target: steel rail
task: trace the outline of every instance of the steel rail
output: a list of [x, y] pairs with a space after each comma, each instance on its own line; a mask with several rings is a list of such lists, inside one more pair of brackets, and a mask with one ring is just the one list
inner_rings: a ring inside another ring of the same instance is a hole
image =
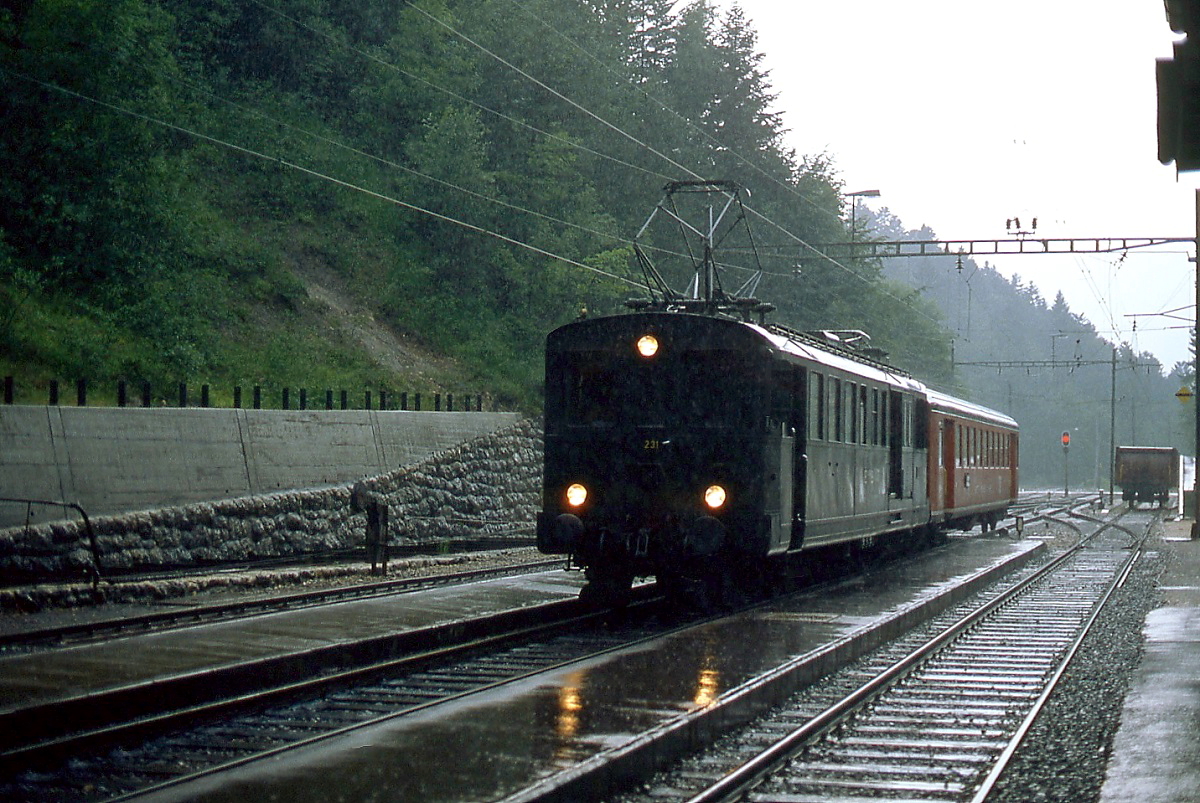
[[[133, 800], [229, 771], [260, 761], [284, 754], [451, 702], [608, 654], [628, 649], [640, 643], [654, 641], [695, 626], [696, 620], [646, 636], [596, 650], [583, 656], [576, 655], [558, 663], [539, 667], [462, 691], [448, 694], [444, 697], [405, 707], [399, 710], [368, 719], [205, 768], [108, 799], [106, 803]], [[586, 623], [608, 615], [609, 611], [597, 611], [583, 615], [574, 620], [531, 627], [521, 633], [482, 639], [460, 647], [449, 648], [445, 653], [433, 657], [444, 658], [475, 651], [483, 647], [494, 646], [523, 637], [530, 637]], [[649, 607], [660, 601], [657, 597], [648, 596], [625, 609]], [[380, 669], [375, 674], [406, 668], [408, 661], [403, 659]]]
[[[1, 716], [0, 769], [47, 765], [85, 750], [92, 750], [121, 741], [139, 739], [203, 719], [308, 694], [314, 694], [430, 660], [529, 638], [604, 618], [609, 611], [593, 609], [574, 598], [485, 616], [430, 628], [164, 678], [51, 702]], [[635, 602], [648, 604], [657, 598], [654, 585], [634, 588]]]
[[[1060, 681], [1070, 666], [1072, 660], [1092, 630], [1106, 606], [1118, 589], [1122, 587], [1137, 561], [1144, 552], [1144, 546], [1149, 534], [1149, 529], [1142, 535], [1136, 549], [1131, 552], [1118, 573], [1094, 607], [1091, 614], [1074, 641], [1060, 660], [1059, 666], [1009, 742], [996, 761], [992, 769], [971, 799], [971, 803], [983, 803], [988, 797], [1014, 757], [1037, 718], [1045, 707]], [[1122, 527], [1125, 532], [1130, 532]]]
[[[1000, 595], [946, 628], [857, 689], [735, 769], [711, 786], [688, 799], [687, 803], [726, 803], [737, 800], [780, 768], [806, 745], [832, 728], [868, 702], [888, 690], [917, 667], [982, 621], [1056, 571], [1077, 555], [1100, 530], [1099, 529]], [[1064, 663], [1058, 674], [1066, 670]]]

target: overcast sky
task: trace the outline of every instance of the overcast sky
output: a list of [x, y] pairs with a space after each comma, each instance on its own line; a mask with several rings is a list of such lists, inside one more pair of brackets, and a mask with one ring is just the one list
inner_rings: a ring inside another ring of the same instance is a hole
[[[1026, 228], [1038, 217], [1037, 235], [1048, 237], [1195, 236], [1195, 192], [1200, 174], [1181, 174], [1157, 161], [1155, 59], [1169, 57], [1175, 36], [1168, 27], [1162, 0], [1098, 3], [1079, 0], [1009, 0], [1000, 4], [957, 0], [860, 0], [850, 3], [739, 0], [754, 25], [788, 133], [788, 144], [801, 154], [829, 153], [849, 191], [878, 188], [882, 196], [865, 202], [887, 208], [911, 229], [928, 224], [942, 240], [1004, 238], [1007, 218], [1019, 217]], [[1181, 306], [1190, 323], [1194, 298], [1194, 268], [1185, 249], [1178, 246], [1122, 255], [999, 257], [989, 261], [1006, 275], [1018, 274], [1037, 285], [1048, 302], [1061, 288], [1072, 310], [1084, 314], [1105, 336], [1154, 353], [1168, 368], [1187, 357], [1188, 330], [1155, 331], [1184, 322], [1157, 317], [1130, 318], [1127, 314], [1164, 312]]]

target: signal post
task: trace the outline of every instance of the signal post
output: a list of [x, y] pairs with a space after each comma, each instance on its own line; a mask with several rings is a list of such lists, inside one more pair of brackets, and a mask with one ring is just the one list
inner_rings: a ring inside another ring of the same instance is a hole
[[1069, 483], [1068, 456], [1070, 441], [1070, 432], [1064, 431], [1061, 436], [1061, 443], [1063, 448], [1064, 466], [1064, 496], [1069, 496]]

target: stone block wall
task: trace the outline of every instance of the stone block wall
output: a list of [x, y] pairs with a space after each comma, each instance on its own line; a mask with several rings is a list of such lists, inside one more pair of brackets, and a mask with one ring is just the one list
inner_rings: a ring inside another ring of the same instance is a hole
[[[297, 555], [364, 546], [366, 515], [352, 503], [351, 484], [307, 490], [290, 491], [92, 518], [92, 539], [81, 520], [62, 521], [0, 530], [0, 578], [12, 581], [62, 580], [91, 576], [98, 561], [100, 576], [114, 569], [153, 569], [157, 567]], [[441, 451], [413, 465], [360, 481], [359, 485], [389, 507], [391, 543], [419, 544], [486, 534], [532, 532], [540, 498], [542, 438], [540, 422], [525, 419], [512, 426]]]

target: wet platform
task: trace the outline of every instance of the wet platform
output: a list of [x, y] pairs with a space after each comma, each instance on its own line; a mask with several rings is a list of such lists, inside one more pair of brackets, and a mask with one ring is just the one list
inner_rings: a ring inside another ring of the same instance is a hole
[[[648, 730], [677, 728], [699, 710], [744, 698], [746, 687], [763, 683], [762, 674], [790, 661], [826, 665], [833, 647], [870, 628], [881, 628], [958, 587], [965, 578], [981, 577], [1003, 565], [1024, 563], [1040, 544], [1032, 540], [1016, 541], [1004, 538], [970, 538], [829, 588], [816, 597], [789, 598], [629, 648], [390, 721], [376, 724], [222, 774], [157, 792], [149, 800], [230, 801], [420, 800], [424, 803], [500, 800], [534, 784], [553, 784], [610, 751], [628, 751], [645, 742]], [[592, 789], [587, 797], [604, 800], [604, 791]], [[826, 672], [834, 665], [812, 667]]]
[[134, 635], [105, 642], [37, 652], [0, 655], [0, 716], [41, 704], [114, 689], [140, 685], [214, 668], [248, 664], [288, 653], [319, 650], [361, 639], [377, 638], [446, 625], [488, 613], [532, 607], [541, 604], [577, 598], [583, 581], [578, 572], [552, 571], [435, 588], [415, 592], [278, 612], [252, 618], [209, 623], [160, 632]]
[[1131, 681], [1100, 799], [1101, 803], [1177, 803], [1200, 800], [1200, 540], [1190, 540], [1191, 521], [1166, 522], [1161, 547], [1171, 554], [1160, 583], [1164, 604], [1148, 614], [1144, 627], [1145, 653]]

